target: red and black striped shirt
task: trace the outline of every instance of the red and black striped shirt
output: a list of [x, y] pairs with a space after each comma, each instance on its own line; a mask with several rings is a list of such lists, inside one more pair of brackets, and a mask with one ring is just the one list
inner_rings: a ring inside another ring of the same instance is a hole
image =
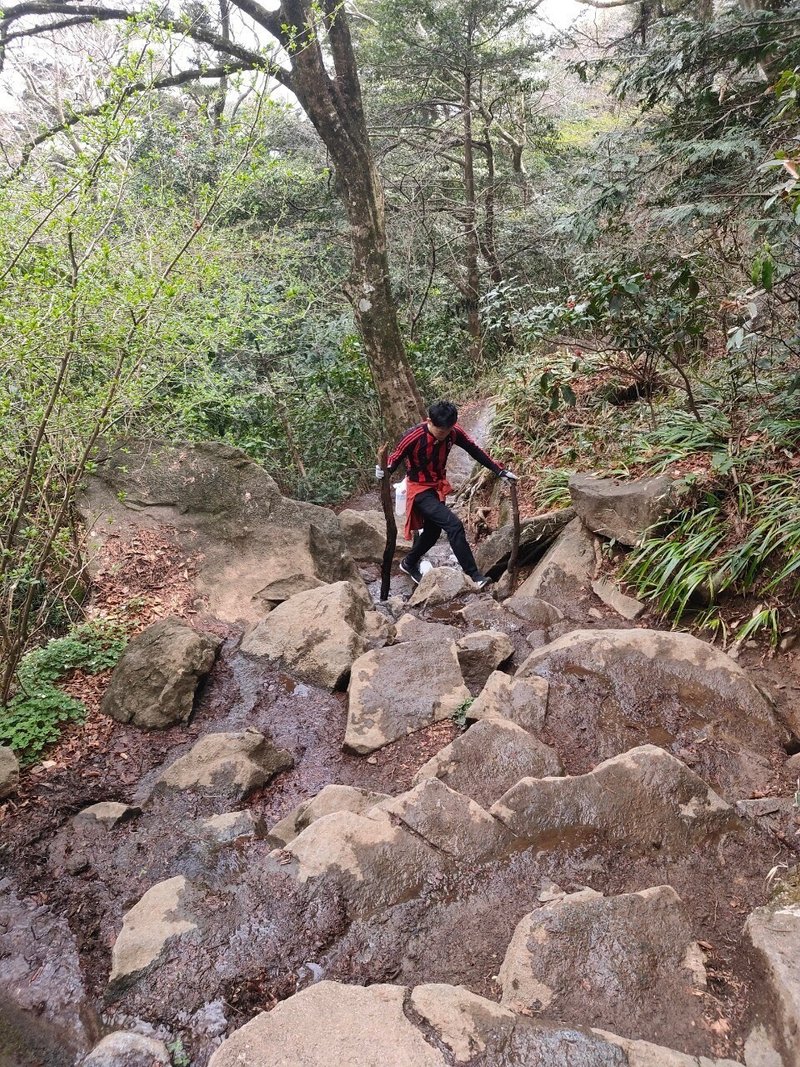
[[389, 457], [388, 469], [391, 474], [404, 459], [407, 467], [407, 476], [410, 481], [425, 484], [435, 484], [444, 479], [447, 461], [450, 451], [454, 445], [458, 445], [477, 461], [495, 473], [500, 474], [502, 470], [456, 422], [447, 437], [438, 442], [424, 421], [407, 432]]

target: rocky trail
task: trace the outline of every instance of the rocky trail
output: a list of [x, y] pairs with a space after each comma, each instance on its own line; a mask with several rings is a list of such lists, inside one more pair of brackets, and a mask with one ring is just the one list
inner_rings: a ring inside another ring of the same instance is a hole
[[[383, 523], [366, 496], [340, 514], [282, 498], [269, 476], [232, 449], [214, 445], [181, 448], [130, 442], [122, 454], [105, 457], [83, 503], [87, 522], [95, 533], [94, 573], [124, 575], [135, 595], [137, 572], [126, 563], [145, 542], [138, 578], [171, 559], [162, 614], [131, 642], [85, 729], [69, 731], [44, 766], [28, 772], [0, 811], [0, 1065], [294, 1065], [550, 1067], [797, 1067], [800, 1063], [800, 824], [796, 799], [800, 769], [800, 679], [789, 656], [767, 670], [747, 648], [739, 661], [690, 635], [653, 629], [639, 606], [599, 575], [601, 537], [634, 538], [670, 500], [664, 478], [626, 485], [583, 479], [573, 487], [573, 509], [525, 521], [523, 581], [510, 599], [475, 592], [438, 544], [434, 569], [417, 589], [398, 575], [385, 606], [375, 603]], [[479, 566], [501, 578], [511, 544], [504, 526], [480, 544]]]

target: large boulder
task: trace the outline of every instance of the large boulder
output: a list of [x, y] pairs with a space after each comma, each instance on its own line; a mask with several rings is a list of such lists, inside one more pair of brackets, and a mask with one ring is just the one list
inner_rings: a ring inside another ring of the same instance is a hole
[[585, 770], [596, 761], [649, 741], [657, 742], [693, 764], [704, 777], [731, 797], [748, 796], [761, 782], [771, 760], [783, 757], [782, 744], [788, 740], [788, 732], [780, 725], [769, 703], [742, 668], [723, 652], [689, 634], [641, 629], [621, 630], [576, 630], [533, 652], [520, 667], [517, 677], [541, 676], [550, 682], [546, 728], [551, 736], [567, 736], [576, 739], [566, 760], [571, 771]]
[[483, 719], [461, 734], [420, 768], [415, 777], [415, 782], [436, 778], [487, 807], [497, 800], [520, 779], [530, 777], [537, 778], [561, 774], [562, 768], [558, 755], [549, 747], [511, 721], [504, 719]]
[[663, 518], [674, 507], [672, 482], [665, 476], [649, 477], [629, 481], [599, 478], [586, 474], [574, 474], [569, 480], [569, 489], [575, 511], [584, 524], [594, 532], [629, 546], [635, 545], [649, 528]]
[[800, 1063], [800, 880], [795, 876], [795, 884], [782, 892], [768, 906], [757, 909], [750, 915], [745, 925], [745, 934], [763, 961], [766, 970], [770, 999], [775, 1008], [777, 1018], [774, 1023], [776, 1044], [785, 1048], [792, 1065]]
[[[137, 526], [172, 527], [183, 550], [192, 555], [197, 565], [196, 589], [216, 617], [231, 622], [258, 622], [272, 606], [305, 589], [340, 580], [360, 581], [335, 514], [328, 509], [283, 497], [273, 479], [241, 451], [219, 442], [173, 444], [128, 438], [103, 451], [78, 505], [90, 531], [93, 550], [111, 533]], [[94, 550], [89, 561], [93, 567], [97, 558]]]
[[538, 598], [569, 614], [578, 599], [588, 590], [596, 564], [593, 536], [578, 519], [573, 519], [563, 530], [516, 593], [516, 597]]
[[12, 749], [6, 746], [0, 746], [0, 799], [7, 797], [16, 791], [19, 781], [19, 762]]
[[103, 712], [118, 721], [149, 729], [165, 728], [188, 720], [192, 713], [195, 693], [200, 682], [210, 671], [222, 641], [216, 636], [198, 633], [179, 619], [166, 618], [149, 626], [130, 641], [115, 669], [101, 706]]
[[742, 826], [733, 809], [684, 764], [657, 746], [645, 745], [601, 763], [591, 772], [577, 777], [523, 778], [493, 805], [490, 812], [533, 847], [570, 848], [595, 842], [612, 847], [623, 847], [632, 854], [649, 854], [658, 849], [663, 856], [681, 855]]
[[740, 1067], [732, 1061], [691, 1056], [659, 1046], [585, 1028], [544, 1023], [513, 1012], [462, 987], [442, 984], [421, 985], [412, 990], [402, 986], [376, 984], [361, 988], [324, 980], [283, 1001], [270, 1011], [261, 1013], [229, 1037], [212, 1056], [209, 1067], [386, 1067], [533, 1067]]
[[81, 1063], [80, 1067], [170, 1067], [172, 1059], [163, 1042], [134, 1032], [118, 1031], [105, 1036], [86, 1058]]
[[314, 797], [300, 804], [270, 829], [267, 840], [274, 846], [278, 847], [288, 844], [313, 822], [326, 815], [341, 811], [347, 811], [361, 814], [382, 800], [386, 800], [388, 795], [345, 785], [331, 784], [326, 786]]
[[523, 677], [511, 676], [496, 670], [489, 677], [480, 693], [467, 712], [467, 718], [473, 720], [494, 719], [499, 718], [509, 720], [526, 730], [538, 735], [545, 723], [549, 685], [545, 679], [537, 676]]
[[407, 734], [441, 720], [451, 717], [470, 696], [461, 672], [455, 643], [451, 641], [423, 641], [403, 643], [366, 653], [353, 664], [349, 688], [348, 718], [344, 742], [346, 748], [359, 753], [369, 753]]
[[108, 985], [115, 991], [144, 974], [161, 960], [171, 942], [189, 935], [199, 929], [186, 900], [188, 885], [184, 876], [177, 876], [152, 886], [124, 916], [122, 929], [112, 948], [112, 967]]
[[[377, 563], [381, 564], [386, 544], [386, 526], [383, 511], [359, 511], [351, 509], [345, 509], [339, 513], [338, 517], [347, 549], [355, 560]], [[407, 550], [411, 547], [411, 543], [398, 531], [397, 548]]]
[[[526, 519], [521, 522], [519, 555], [518, 560], [521, 565], [531, 564], [542, 555], [546, 548], [576, 515], [571, 507]], [[480, 570], [494, 578], [498, 578], [508, 565], [513, 541], [513, 526], [508, 524], [501, 527], [480, 544], [476, 551], [476, 561]]]
[[444, 1067], [446, 1061], [404, 1013], [406, 990], [400, 986], [374, 984], [365, 988], [324, 981], [279, 1004], [270, 1013], [262, 1013], [242, 1027], [214, 1053], [208, 1067], [321, 1067]]
[[[504, 1005], [514, 1011], [565, 1019], [579, 1018], [583, 1024], [625, 1030], [634, 1016], [651, 1038], [668, 1039], [702, 1025], [702, 1008], [695, 991], [705, 989], [705, 972], [700, 948], [694, 940], [679, 897], [672, 887], [666, 885], [607, 898], [590, 889], [555, 898], [524, 917], [516, 928], [498, 975]], [[659, 1019], [663, 1004], [670, 1004], [666, 1032], [649, 1029], [649, 1019]]]
[[339, 688], [346, 680], [354, 661], [367, 650], [365, 613], [363, 599], [351, 583], [343, 581], [296, 594], [276, 608], [243, 639], [241, 651], [251, 656], [276, 660], [310, 683], [331, 689]]
[[262, 786], [276, 774], [293, 765], [293, 757], [286, 751], [275, 747], [267, 737], [252, 727], [243, 731], [209, 734], [200, 738], [191, 749], [160, 773], [153, 788], [154, 795], [177, 790], [221, 795], [238, 801], [253, 790]]

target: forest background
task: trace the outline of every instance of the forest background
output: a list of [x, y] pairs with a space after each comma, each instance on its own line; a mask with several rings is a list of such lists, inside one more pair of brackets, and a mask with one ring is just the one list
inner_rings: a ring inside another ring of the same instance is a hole
[[800, 332], [800, 3], [594, 0], [569, 26], [553, 24], [552, 9], [516, 0], [373, 0], [282, 4], [274, 11], [250, 0], [112, 6], [75, 0], [19, 0], [0, 17], [4, 86], [0, 119], [0, 499], [3, 505], [0, 558], [0, 739], [20, 744], [19, 723], [53, 698], [55, 718], [75, 710], [45, 687], [67, 666], [109, 660], [124, 639], [124, 618], [84, 626], [85, 552], [74, 503], [104, 440], [127, 435], [230, 442], [264, 465], [286, 494], [331, 505], [367, 479], [378, 443], [415, 420], [424, 400], [494, 396], [494, 451], [527, 478], [529, 510], [563, 506], [574, 470], [633, 475], [665, 471], [679, 481], [681, 510], [624, 559], [620, 576], [674, 623], [696, 625], [727, 642], [762, 633], [773, 647], [794, 633], [800, 561]]

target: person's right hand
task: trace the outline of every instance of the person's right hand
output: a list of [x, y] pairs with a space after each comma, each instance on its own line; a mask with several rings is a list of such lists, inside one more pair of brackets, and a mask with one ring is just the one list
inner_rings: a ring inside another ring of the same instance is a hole
[[376, 465], [375, 470], [375, 476], [376, 480], [380, 480], [384, 478], [385, 474], [384, 469], [380, 465]]

